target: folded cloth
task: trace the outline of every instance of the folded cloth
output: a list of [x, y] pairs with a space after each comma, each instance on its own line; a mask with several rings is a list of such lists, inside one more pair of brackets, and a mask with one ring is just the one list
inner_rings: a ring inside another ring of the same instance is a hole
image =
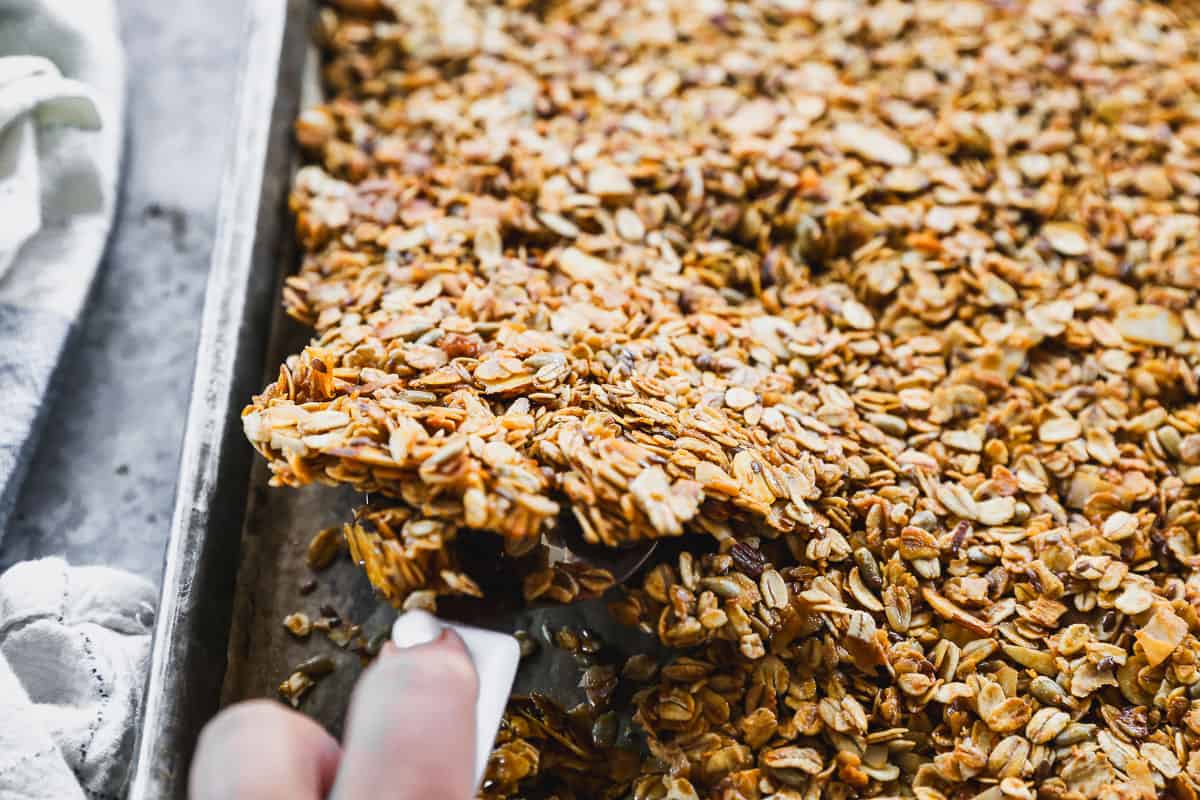
[[156, 591], [145, 579], [105, 567], [69, 567], [62, 559], [53, 558], [19, 563], [0, 576], [0, 800], [83, 800], [108, 800], [123, 797], [149, 655]]
[[5, 387], [5, 413], [0, 416], [0, 536], [26, 464], [49, 380], [95, 276], [105, 246], [116, 203], [124, 109], [124, 62], [112, 0], [0, 0], [0, 383]]
[[[93, 190], [92, 186], [70, 187], [71, 177], [53, 174], [63, 167], [57, 147], [39, 147], [39, 128], [64, 125], [85, 130], [95, 130], [102, 126], [95, 100], [86, 85], [63, 77], [54, 63], [42, 57], [14, 55], [0, 58], [0, 212], [13, 223], [0, 228], [0, 278], [6, 274], [23, 246], [43, 228], [43, 193]], [[52, 214], [58, 204], [48, 202]]]

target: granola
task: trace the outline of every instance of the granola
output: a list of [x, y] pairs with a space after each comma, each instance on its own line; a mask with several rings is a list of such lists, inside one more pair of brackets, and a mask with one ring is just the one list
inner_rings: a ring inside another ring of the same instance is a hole
[[[514, 699], [483, 786], [486, 797], [776, 798], [1195, 798], [1200, 790], [1200, 54], [1200, 26], [1163, 3], [1126, 1], [837, 0], [485, 3], [480, 0], [336, 0], [322, 9], [318, 29], [328, 101], [300, 115], [295, 133], [308, 158], [290, 196], [304, 261], [283, 290], [286, 312], [314, 329], [314, 339], [244, 411], [244, 429], [280, 485], [346, 484], [389, 500], [363, 509], [344, 532], [351, 554], [389, 602], [430, 607], [441, 594], [479, 595], [462, 542], [487, 534], [522, 568], [525, 600], [565, 602], [605, 592], [612, 577], [549, 565], [540, 554], [545, 536], [570, 517], [588, 542], [616, 547], [653, 538], [675, 541], [609, 604], [615, 618], [655, 636], [672, 654], [667, 664], [584, 672], [589, 703], [567, 713], [542, 697]], [[631, 714], [638, 746], [617, 745], [615, 712]]]

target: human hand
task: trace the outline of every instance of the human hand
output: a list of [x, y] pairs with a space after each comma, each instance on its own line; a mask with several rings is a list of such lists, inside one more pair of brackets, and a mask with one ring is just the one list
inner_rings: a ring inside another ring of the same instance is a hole
[[389, 643], [357, 683], [350, 705], [343, 747], [312, 719], [272, 701], [250, 701], [229, 707], [212, 720], [201, 733], [190, 776], [191, 800], [439, 800], [466, 800], [474, 795], [475, 709], [478, 681], [472, 662], [461, 640], [453, 631], [445, 631], [435, 642], [401, 650]]

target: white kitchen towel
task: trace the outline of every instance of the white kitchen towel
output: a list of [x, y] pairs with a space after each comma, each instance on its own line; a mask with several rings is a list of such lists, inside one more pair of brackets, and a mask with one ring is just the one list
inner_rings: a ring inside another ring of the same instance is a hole
[[123, 130], [125, 69], [112, 0], [0, 0], [0, 383], [5, 393], [5, 412], [0, 417], [0, 537], [30, 453], [50, 379], [75, 321], [79, 316], [101, 260], [116, 203]]
[[123, 797], [150, 648], [156, 592], [145, 579], [105, 567], [71, 567], [59, 558], [19, 563], [0, 576], [0, 800], [114, 800]]
[[64, 195], [74, 194], [73, 202], [76, 210], [96, 208], [103, 200], [94, 193], [95, 186], [74, 179], [69, 173], [70, 163], [64, 157], [62, 135], [73, 130], [94, 131], [102, 126], [95, 98], [85, 84], [66, 78], [52, 61], [41, 56], [11, 55], [0, 58], [0, 212], [11, 222], [0, 229], [0, 278], [7, 274], [24, 245], [46, 226], [68, 220], [72, 212]]

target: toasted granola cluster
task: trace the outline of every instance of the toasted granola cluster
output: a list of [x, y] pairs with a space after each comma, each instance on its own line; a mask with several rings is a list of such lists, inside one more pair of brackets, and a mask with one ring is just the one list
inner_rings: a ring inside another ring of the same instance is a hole
[[[244, 411], [245, 430], [281, 485], [344, 484], [390, 499], [345, 528], [351, 552], [388, 601], [428, 606], [438, 594], [478, 594], [462, 563], [462, 531], [491, 532], [512, 559], [528, 558], [567, 516], [597, 545], [674, 540], [610, 605], [616, 619], [654, 634], [672, 655], [663, 667], [584, 674], [592, 703], [567, 715], [543, 697], [515, 699], [484, 785], [488, 797], [780, 800], [856, 797], [1114, 799], [1198, 796], [1200, 769], [1200, 27], [1162, 3], [1144, 1], [556, 0], [334, 0], [318, 23], [328, 101], [301, 114], [295, 131], [309, 158], [291, 193], [304, 262], [284, 289], [286, 311], [314, 329], [314, 339]], [[526, 599], [564, 601], [605, 591], [612, 577], [534, 563], [525, 580]], [[631, 713], [641, 751], [609, 742], [610, 712]]]

